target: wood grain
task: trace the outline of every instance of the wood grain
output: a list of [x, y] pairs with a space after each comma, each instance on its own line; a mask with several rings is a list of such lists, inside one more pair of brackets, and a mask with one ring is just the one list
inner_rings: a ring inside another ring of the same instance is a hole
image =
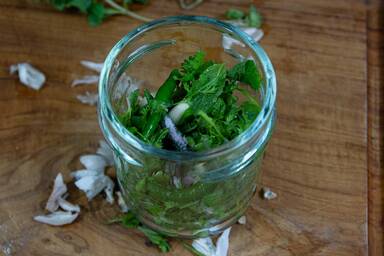
[[381, 1], [372, 1], [369, 6], [368, 13], [369, 18], [367, 23], [368, 33], [368, 118], [368, 156], [369, 200], [369, 217], [368, 221], [369, 225], [369, 251], [370, 255], [384, 255], [384, 187], [384, 168], [383, 143], [384, 139], [383, 134], [384, 128], [383, 115], [384, 111], [383, 107], [384, 63], [384, 3]]
[[[265, 18], [266, 37], [260, 42], [272, 59], [278, 76], [278, 120], [276, 130], [266, 154], [263, 169], [263, 184], [278, 192], [278, 199], [266, 202], [256, 197], [247, 213], [248, 221], [245, 226], [235, 225], [231, 234], [230, 256], [315, 255], [382, 255], [382, 212], [383, 207], [382, 172], [382, 140], [381, 97], [382, 65], [378, 54], [382, 51], [382, 30], [376, 9], [359, 0], [321, 1], [297, 0], [254, 1]], [[116, 41], [140, 23], [125, 17], [113, 17], [98, 28], [89, 28], [84, 17], [74, 13], [61, 13], [33, 1], [19, 1], [3, 0], [0, 4], [0, 87], [0, 142], [0, 249], [9, 248], [16, 255], [161, 255], [155, 248], [147, 246], [143, 237], [135, 231], [105, 224], [106, 220], [117, 212], [116, 207], [107, 205], [101, 196], [90, 203], [71, 185], [71, 200], [82, 205], [82, 216], [73, 224], [59, 229], [32, 222], [32, 216], [42, 212], [56, 174], [61, 171], [69, 182], [69, 172], [79, 167], [78, 157], [82, 154], [95, 151], [100, 134], [98, 127], [95, 108], [80, 104], [74, 96], [88, 90], [97, 90], [92, 86], [70, 88], [71, 79], [90, 73], [79, 65], [79, 61], [86, 59], [101, 61]], [[235, 5], [245, 9], [251, 1], [210, 0], [190, 12], [181, 11], [175, 1], [158, 0], [139, 10], [144, 14], [155, 17], [185, 13], [222, 17], [224, 10]], [[47, 74], [47, 83], [41, 91], [35, 92], [20, 85], [16, 78], [8, 74], [8, 65], [27, 60]], [[190, 255], [178, 243], [173, 241], [171, 255]]]

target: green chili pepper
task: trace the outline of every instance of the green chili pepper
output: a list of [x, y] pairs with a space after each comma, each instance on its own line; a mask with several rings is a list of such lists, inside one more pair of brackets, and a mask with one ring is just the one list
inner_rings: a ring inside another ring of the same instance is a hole
[[168, 104], [171, 103], [171, 100], [177, 85], [177, 80], [174, 78], [178, 77], [179, 73], [178, 69], [173, 69], [166, 81], [163, 84], [158, 90], [156, 94], [155, 99], [160, 102]]
[[167, 105], [171, 103], [172, 97], [177, 85], [177, 81], [175, 78], [179, 75], [179, 71], [175, 68], [170, 74], [166, 81], [162, 85], [158, 90], [155, 97], [155, 102], [153, 102], [151, 114], [144, 128], [143, 132], [143, 136], [148, 139], [154, 132], [158, 128], [159, 124], [164, 117], [166, 113], [165, 109], [160, 105]]

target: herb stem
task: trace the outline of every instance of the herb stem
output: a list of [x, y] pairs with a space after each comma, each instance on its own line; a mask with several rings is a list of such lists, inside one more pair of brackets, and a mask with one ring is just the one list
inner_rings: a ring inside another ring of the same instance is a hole
[[115, 2], [116, 1], [110, 0], [103, 0], [112, 7], [114, 8], [122, 14], [125, 15], [129, 16], [133, 18], [144, 22], [148, 22], [152, 20], [152, 19], [149, 18], [135, 13], [126, 9]]
[[260, 108], [260, 106], [256, 99], [246, 90], [242, 88], [238, 87], [237, 90], [243, 94], [248, 100], [259, 108]]
[[204, 112], [200, 110], [199, 112], [198, 110], [198, 115], [202, 117], [202, 118], [207, 124], [213, 128], [220, 137], [222, 139], [225, 141], [226, 141], [226, 139], [222, 134], [216, 125], [214, 121], [215, 120], [211, 120], [213, 119], [211, 118]]

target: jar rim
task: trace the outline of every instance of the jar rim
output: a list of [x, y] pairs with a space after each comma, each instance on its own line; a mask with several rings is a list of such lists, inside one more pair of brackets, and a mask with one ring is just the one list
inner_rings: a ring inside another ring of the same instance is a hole
[[[247, 34], [239, 28], [228, 23], [212, 18], [204, 16], [190, 16], [185, 15], [181, 16], [172, 16], [159, 19], [146, 23], [136, 28], [128, 33], [114, 45], [107, 56], [99, 78], [99, 115], [104, 115], [111, 124], [112, 128], [128, 143], [143, 152], [146, 152], [161, 158], [175, 161], [186, 160], [196, 160], [216, 157], [222, 154], [242, 146], [250, 139], [259, 132], [266, 122], [268, 122], [273, 114], [276, 98], [276, 80], [274, 68], [268, 56], [261, 46], [256, 42]], [[219, 28], [223, 28], [237, 36], [244, 44], [248, 46], [259, 59], [262, 68], [264, 72], [266, 87], [265, 96], [260, 112], [252, 124], [243, 132], [233, 139], [217, 147], [205, 151], [197, 152], [185, 151], [187, 152], [174, 151], [158, 148], [142, 141], [131, 133], [122, 125], [112, 107], [108, 93], [108, 87], [111, 70], [118, 56], [123, 49], [127, 45], [138, 36], [151, 29], [166, 25], [179, 24], [182, 22], [204, 25], [212, 25]], [[103, 126], [102, 127], [103, 132], [106, 136]]]

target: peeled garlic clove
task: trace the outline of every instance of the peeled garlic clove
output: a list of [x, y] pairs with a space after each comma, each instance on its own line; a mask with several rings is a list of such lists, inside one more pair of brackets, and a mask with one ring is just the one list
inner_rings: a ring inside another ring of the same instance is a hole
[[62, 198], [59, 198], [58, 203], [61, 208], [66, 211], [71, 212], [80, 212], [80, 209], [79, 205], [75, 205], [69, 202]]
[[84, 166], [87, 170], [104, 170], [107, 165], [107, 163], [105, 159], [102, 156], [94, 154], [87, 154], [89, 155], [84, 155], [80, 157], [80, 161]]
[[173, 122], [174, 124], [178, 124], [178, 123], [181, 119], [185, 111], [190, 108], [189, 104], [183, 102], [176, 105], [176, 106], [172, 108], [168, 114], [168, 115]]
[[48, 224], [54, 226], [60, 226], [72, 223], [78, 216], [80, 212], [71, 212], [57, 211], [47, 215], [39, 215], [34, 217], [33, 219], [38, 222]]
[[10, 66], [10, 70], [11, 74], [15, 73], [17, 70], [20, 82], [29, 87], [35, 90], [39, 90], [43, 85], [45, 83], [46, 79], [45, 75], [40, 71], [28, 63], [21, 63]]
[[51, 212], [53, 212], [57, 210], [59, 206], [58, 201], [67, 191], [67, 187], [65, 184], [61, 173], [59, 173], [56, 177], [54, 182], [54, 186], [51, 194], [48, 200], [46, 205], [46, 209]]

